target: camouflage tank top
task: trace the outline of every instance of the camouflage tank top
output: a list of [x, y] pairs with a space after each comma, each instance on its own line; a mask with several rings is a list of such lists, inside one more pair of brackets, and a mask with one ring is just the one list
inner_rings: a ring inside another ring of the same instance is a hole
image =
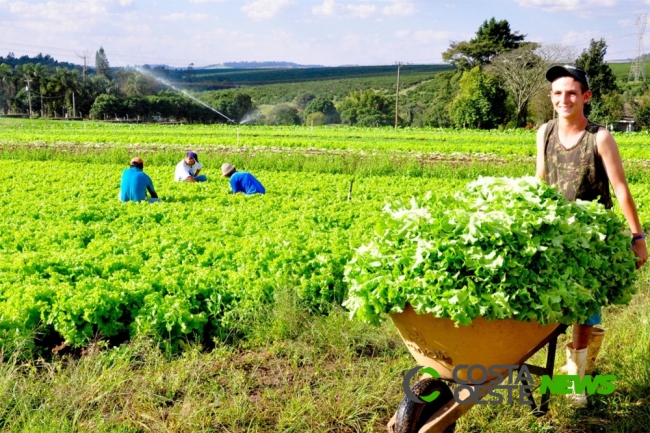
[[592, 201], [596, 200], [609, 209], [613, 206], [609, 186], [609, 180], [600, 157], [597, 153], [596, 135], [598, 130], [601, 126], [589, 120], [582, 138], [574, 147], [567, 149], [561, 144], [558, 133], [558, 124], [556, 119], [548, 121], [545, 133], [545, 164], [546, 180], [549, 184], [557, 186], [567, 199], [573, 201], [577, 199]]

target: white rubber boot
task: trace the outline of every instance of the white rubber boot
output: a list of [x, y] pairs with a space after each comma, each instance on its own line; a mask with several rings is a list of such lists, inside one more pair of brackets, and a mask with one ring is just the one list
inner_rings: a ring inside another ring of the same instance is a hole
[[597, 356], [600, 350], [605, 333], [605, 330], [601, 329], [593, 326], [588, 347], [587, 363], [586, 365], [585, 374], [590, 375], [593, 373], [594, 368]]
[[[567, 362], [566, 367], [566, 374], [571, 375], [579, 375], [580, 379], [584, 378], [587, 361], [588, 348], [577, 350], [573, 349], [572, 343], [568, 343], [566, 347]], [[580, 394], [575, 393], [575, 387], [572, 393], [566, 395], [570, 400], [570, 404], [575, 407], [585, 406], [587, 402], [587, 398], [584, 391]]]

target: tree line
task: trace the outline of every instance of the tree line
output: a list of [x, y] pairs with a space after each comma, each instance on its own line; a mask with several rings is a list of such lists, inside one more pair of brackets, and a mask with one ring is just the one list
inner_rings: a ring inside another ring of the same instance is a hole
[[[95, 69], [88, 73], [79, 68], [71, 69], [42, 63], [0, 64], [0, 113], [28, 113], [36, 117], [83, 117], [103, 120], [112, 119], [169, 120], [211, 123], [252, 117], [254, 122], [272, 125], [317, 125], [337, 123], [365, 126], [401, 125], [490, 129], [510, 127], [523, 127], [541, 123], [552, 117], [553, 111], [548, 94], [550, 86], [545, 79], [545, 70], [554, 63], [572, 63], [584, 68], [589, 75], [593, 97], [588, 107], [590, 119], [603, 124], [611, 124], [630, 111], [644, 127], [650, 125], [650, 91], [645, 83], [633, 86], [617, 82], [611, 69], [604, 60], [607, 48], [605, 40], [593, 40], [579, 55], [568, 48], [557, 45], [543, 45], [525, 40], [526, 36], [510, 29], [508, 21], [492, 18], [483, 22], [470, 41], [453, 41], [442, 57], [453, 69], [432, 74], [428, 80], [419, 79], [402, 89], [396, 102], [396, 87], [349, 89], [343, 94], [327, 90], [304, 91], [289, 101], [285, 97], [270, 107], [257, 108], [255, 103], [269, 104], [268, 86], [184, 93], [171, 89], [164, 79], [173, 76], [165, 67], [112, 68], [102, 47], [95, 53]], [[196, 73], [188, 69], [183, 77], [191, 82]]]

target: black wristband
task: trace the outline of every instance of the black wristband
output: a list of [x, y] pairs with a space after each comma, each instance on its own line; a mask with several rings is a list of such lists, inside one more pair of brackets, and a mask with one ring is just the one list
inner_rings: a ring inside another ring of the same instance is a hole
[[633, 236], [631, 242], [633, 246], [637, 240], [645, 239], [645, 237], [646, 237], [644, 233], [641, 233], [641, 234]]

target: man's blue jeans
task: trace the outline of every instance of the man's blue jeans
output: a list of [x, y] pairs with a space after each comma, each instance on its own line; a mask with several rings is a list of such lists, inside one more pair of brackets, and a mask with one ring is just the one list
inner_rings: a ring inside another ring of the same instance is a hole
[[205, 175], [197, 175], [199, 176], [195, 176], [194, 178], [196, 182], [202, 182], [207, 181], [207, 176]]
[[589, 326], [599, 325], [602, 321], [601, 312], [602, 314], [602, 309], [599, 309], [599, 311], [588, 318], [586, 322], [581, 325]]

